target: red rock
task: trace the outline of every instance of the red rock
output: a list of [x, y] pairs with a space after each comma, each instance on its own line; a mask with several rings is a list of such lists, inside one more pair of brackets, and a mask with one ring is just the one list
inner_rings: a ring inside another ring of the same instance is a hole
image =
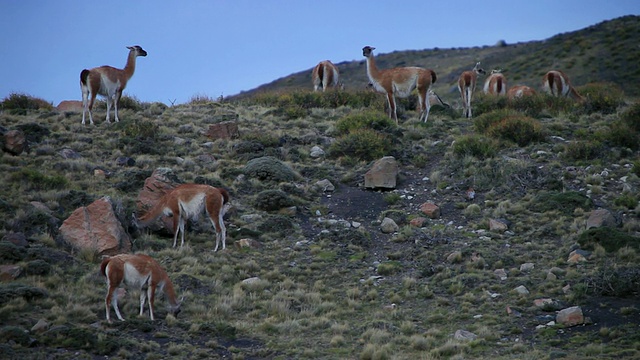
[[[159, 168], [154, 171], [150, 177], [146, 179], [143, 188], [140, 192], [136, 201], [137, 216], [140, 216], [148, 211], [151, 207], [157, 203], [164, 194], [172, 190], [181, 183], [178, 180], [171, 169], [165, 168]], [[173, 229], [172, 217], [162, 216], [156, 221], [147, 227], [153, 231], [159, 230], [163, 228], [168, 229]]]
[[82, 112], [83, 110], [83, 105], [82, 101], [74, 100], [63, 100], [57, 105], [56, 109], [61, 112]]
[[420, 210], [431, 219], [436, 219], [440, 217], [440, 208], [436, 205], [433, 203], [428, 202], [423, 204], [422, 203]]
[[228, 139], [235, 138], [239, 137], [239, 132], [237, 122], [233, 121], [226, 121], [210, 125], [206, 133], [207, 136], [213, 139]]
[[85, 249], [94, 250], [100, 255], [112, 255], [129, 252], [131, 249], [131, 239], [120, 223], [115, 215], [112, 203], [109, 197], [104, 197], [85, 207], [78, 208], [64, 221], [59, 230], [64, 240], [75, 248], [80, 250]]

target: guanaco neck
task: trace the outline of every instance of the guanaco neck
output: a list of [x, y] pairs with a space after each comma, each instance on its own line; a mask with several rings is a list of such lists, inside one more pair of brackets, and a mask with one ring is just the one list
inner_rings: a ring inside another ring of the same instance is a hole
[[164, 293], [165, 293], [170, 304], [175, 308], [179, 306], [179, 304], [176, 297], [175, 290], [171, 281], [167, 279], [165, 282], [164, 287]]
[[367, 72], [369, 79], [373, 82], [379, 82], [378, 80], [380, 76], [380, 72], [377, 67], [375, 63], [375, 61], [373, 53], [366, 57], [367, 68]]
[[124, 69], [125, 79], [128, 80], [133, 76], [135, 70], [136, 62], [136, 58], [137, 56], [136, 51], [131, 50], [133, 51], [130, 51], [128, 56], [126, 65]]

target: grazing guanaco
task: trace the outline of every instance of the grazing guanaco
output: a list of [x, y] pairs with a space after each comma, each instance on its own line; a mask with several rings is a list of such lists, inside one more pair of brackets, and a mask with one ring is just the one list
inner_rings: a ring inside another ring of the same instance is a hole
[[484, 90], [483, 88], [485, 94], [498, 95], [505, 95], [507, 88], [507, 82], [505, 77], [502, 73], [502, 69], [494, 69], [489, 76], [485, 81], [484, 86]]
[[185, 230], [185, 222], [190, 219], [197, 219], [200, 214], [206, 213], [216, 233], [216, 244], [214, 252], [218, 250], [220, 243], [222, 243], [222, 249], [226, 249], [226, 228], [224, 224], [223, 218], [229, 207], [229, 194], [225, 189], [213, 187], [205, 184], [182, 184], [163, 195], [161, 199], [148, 211], [138, 219], [139, 223], [142, 227], [146, 226], [162, 215], [173, 217], [173, 226], [174, 238], [173, 247], [176, 247], [177, 243], [178, 234], [181, 233], [181, 248], [184, 244]]
[[568, 76], [563, 72], [559, 70], [552, 70], [543, 75], [543, 90], [547, 93], [553, 96], [560, 97], [569, 97], [577, 101], [581, 102], [585, 101], [584, 97], [578, 93], [572, 85]]
[[518, 85], [511, 87], [507, 92], [507, 97], [511, 100], [527, 96], [532, 96], [536, 94], [536, 91], [532, 88], [528, 86], [524, 85]]
[[111, 323], [110, 312], [110, 308], [112, 305], [119, 320], [124, 321], [118, 306], [118, 294], [116, 290], [123, 284], [130, 287], [141, 290], [140, 299], [140, 317], [144, 312], [144, 304], [148, 301], [151, 320], [154, 320], [154, 305], [156, 292], [164, 293], [170, 305], [169, 312], [175, 316], [180, 312], [181, 301], [177, 300], [173, 285], [165, 270], [150, 256], [143, 254], [121, 254], [114, 256], [105, 258], [102, 262], [100, 268], [101, 274], [106, 277], [108, 291], [105, 300], [106, 320]]

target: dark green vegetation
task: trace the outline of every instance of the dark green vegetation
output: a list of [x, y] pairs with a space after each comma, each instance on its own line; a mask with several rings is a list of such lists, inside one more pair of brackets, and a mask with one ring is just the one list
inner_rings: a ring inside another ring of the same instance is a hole
[[[12, 96], [3, 101], [0, 130], [22, 130], [30, 141], [30, 151], [17, 155], [3, 153], [0, 168], [0, 238], [17, 231], [26, 235], [28, 248], [0, 241], [0, 264], [16, 264], [24, 271], [16, 280], [0, 283], [0, 355], [11, 358], [78, 358], [157, 359], [176, 358], [293, 359], [552, 359], [639, 358], [640, 350], [639, 323], [640, 151], [640, 102], [627, 82], [585, 84], [575, 81], [589, 100], [583, 104], [541, 95], [515, 102], [480, 96], [476, 98], [473, 121], [459, 117], [462, 111], [434, 108], [427, 124], [418, 122], [414, 99], [404, 99], [399, 126], [385, 118], [383, 96], [364, 91], [313, 93], [307, 90], [269, 92], [224, 103], [201, 97], [173, 107], [129, 99], [118, 124], [79, 125], [81, 114], [52, 112], [40, 99], [27, 97], [18, 113], [9, 110]], [[167, 315], [165, 298], [157, 301], [155, 323], [138, 315], [138, 295], [132, 290], [120, 302], [126, 322], [104, 323], [105, 280], [98, 274], [100, 258], [95, 252], [74, 250], [62, 241], [57, 229], [73, 210], [106, 195], [113, 200], [117, 217], [134, 237], [132, 249], [152, 255], [165, 267], [184, 302], [179, 318]], [[202, 221], [189, 224], [185, 249], [173, 249], [170, 233], [135, 233], [130, 219], [145, 179], [158, 167], [171, 167], [177, 181], [203, 183], [228, 188], [234, 207], [227, 216], [227, 250], [213, 253], [214, 237], [209, 224]], [[397, 189], [382, 192], [362, 189], [364, 173], [379, 156], [394, 155], [400, 166]], [[565, 306], [580, 306], [593, 324], [563, 329], [559, 325], [535, 329], [555, 318], [554, 307], [535, 308], [533, 300], [548, 297]], [[576, 33], [581, 41], [598, 44], [612, 32], [623, 41], [632, 41], [620, 34], [636, 32], [632, 39], [637, 45], [637, 24], [622, 18], [611, 29], [608, 22]], [[223, 120], [237, 121], [239, 138], [210, 140], [205, 134], [210, 124]], [[619, 221], [620, 226], [586, 229], [586, 220], [594, 209], [608, 209]], [[421, 216], [420, 205], [428, 200], [441, 207], [441, 216], [415, 228], [408, 223]], [[469, 62], [504, 47], [433, 51], [472, 54]], [[566, 44], [569, 57], [578, 37], [565, 33], [544, 42]], [[396, 233], [384, 234], [378, 229], [383, 216], [393, 219], [400, 227]], [[259, 241], [263, 247], [239, 250], [234, 244], [244, 237]], [[506, 219], [508, 232], [489, 231], [490, 219]], [[471, 341], [454, 340], [451, 335], [461, 328], [479, 336]], [[567, 259], [575, 249], [585, 252], [587, 261], [571, 265]], [[315, 183], [326, 178], [337, 188], [329, 194]], [[40, 319], [50, 324], [44, 332], [30, 331]], [[326, 150], [318, 159], [309, 155], [313, 145]], [[134, 165], [118, 165], [117, 157], [133, 157]], [[80, 157], [62, 157], [63, 149], [73, 149]], [[477, 192], [472, 202], [464, 194], [470, 186]], [[552, 56], [565, 54], [553, 46], [545, 50]], [[513, 290], [522, 284], [530, 291], [526, 296]], [[503, 268], [508, 276], [502, 281], [493, 272]], [[523, 263], [534, 263], [534, 270], [520, 270]], [[589, 52], [574, 60], [576, 70]], [[391, 55], [398, 64], [403, 61], [400, 53]], [[94, 176], [96, 168], [105, 171], [105, 177]], [[507, 315], [507, 306], [519, 315]], [[516, 46], [522, 53], [529, 45]]]

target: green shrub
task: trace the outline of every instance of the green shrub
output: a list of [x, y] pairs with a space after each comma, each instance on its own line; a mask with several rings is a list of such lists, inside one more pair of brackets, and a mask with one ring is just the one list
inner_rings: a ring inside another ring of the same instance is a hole
[[616, 112], [619, 106], [624, 105], [624, 93], [617, 85], [609, 83], [592, 83], [580, 87], [579, 91], [587, 100], [583, 105], [586, 113], [593, 113], [597, 112], [605, 114], [612, 114]]
[[137, 139], [145, 139], [152, 140], [156, 138], [158, 131], [159, 127], [155, 122], [148, 120], [140, 120], [136, 119], [136, 120], [124, 122], [119, 122], [118, 125], [120, 125], [121, 129], [126, 136]]
[[636, 176], [640, 177], [640, 159], [633, 161], [633, 166], [631, 170]]
[[585, 161], [597, 158], [601, 155], [603, 150], [603, 144], [597, 141], [574, 141], [564, 146], [564, 150], [563, 155], [568, 159], [579, 161]]
[[41, 276], [48, 275], [51, 271], [51, 265], [45, 261], [41, 259], [37, 259], [27, 263], [25, 267], [25, 273], [28, 275], [36, 275]]
[[0, 109], [7, 110], [12, 114], [17, 115], [26, 115], [28, 110], [37, 110], [41, 109], [48, 110], [52, 110], [54, 105], [44, 100], [39, 98], [33, 97], [29, 95], [17, 93], [13, 93], [6, 97], [0, 104]]
[[118, 110], [125, 109], [129, 109], [135, 111], [140, 111], [144, 109], [144, 107], [140, 100], [136, 97], [134, 96], [122, 95], [118, 103]]
[[580, 106], [575, 100], [565, 97], [557, 97], [546, 94], [544, 94], [545, 107], [551, 115], [556, 116], [563, 113], [567, 113], [572, 112], [575, 108]]
[[292, 181], [299, 178], [299, 175], [292, 170], [288, 165], [273, 157], [269, 156], [257, 158], [248, 161], [243, 170], [244, 174], [252, 178], [256, 178], [262, 180], [280, 182]]
[[389, 117], [382, 113], [373, 111], [365, 111], [363, 112], [355, 113], [345, 116], [337, 121], [335, 126], [339, 135], [343, 135], [359, 129], [370, 129], [383, 132], [389, 132], [397, 127], [394, 121], [392, 121]]
[[13, 326], [3, 326], [0, 330], [0, 336], [3, 342], [13, 342], [21, 345], [27, 347], [31, 344], [32, 341], [29, 334], [26, 330], [19, 327]]
[[16, 125], [16, 128], [22, 131], [25, 135], [29, 143], [34, 143], [32, 142], [38, 143], [42, 142], [46, 137], [50, 136], [51, 132], [46, 126], [33, 122], [29, 123], [21, 124]]
[[593, 201], [586, 196], [576, 191], [558, 192], [551, 191], [549, 192], [541, 192], [533, 199], [532, 210], [537, 212], [558, 211], [567, 216], [572, 215], [576, 208], [581, 208], [584, 210], [590, 210], [593, 206]]
[[255, 200], [254, 205], [257, 209], [268, 211], [273, 211], [288, 207], [295, 205], [295, 201], [287, 195], [288, 194], [280, 190], [266, 190], [261, 192], [257, 195]]
[[363, 229], [346, 228], [334, 231], [321, 232], [319, 236], [323, 240], [334, 242], [338, 244], [345, 245], [349, 244], [359, 246], [367, 246], [371, 241], [371, 235], [367, 231]]
[[11, 242], [7, 241], [0, 241], [0, 259], [4, 261], [15, 262], [21, 261], [26, 257], [27, 253], [24, 247], [20, 247]]
[[483, 114], [489, 113], [505, 109], [507, 107], [508, 99], [504, 96], [500, 96], [486, 95], [482, 93], [478, 93], [474, 98], [472, 106], [473, 110], [473, 113], [475, 117], [479, 116]]
[[627, 193], [623, 194], [615, 199], [614, 200], [614, 204], [628, 209], [634, 209], [638, 204], [638, 198], [636, 195]]
[[15, 282], [11, 283], [5, 284], [0, 284], [0, 305], [4, 304], [15, 298], [21, 297], [28, 301], [48, 297], [48, 293], [44, 290], [40, 288], [30, 286]]
[[280, 215], [273, 215], [265, 218], [264, 221], [257, 226], [257, 230], [263, 233], [271, 233], [280, 236], [285, 236], [291, 233], [291, 231], [295, 226], [292, 220], [288, 217]]
[[640, 132], [636, 131], [632, 128], [625, 122], [621, 120], [613, 122], [610, 126], [607, 138], [611, 143], [612, 145], [621, 147], [628, 148], [634, 151], [640, 149]]
[[538, 142], [544, 140], [545, 134], [541, 124], [535, 119], [521, 115], [517, 115], [504, 118], [498, 122], [494, 123], [488, 128], [486, 133], [491, 137], [498, 138], [514, 142], [520, 146], [525, 146], [533, 142]]
[[523, 96], [518, 98], [512, 99], [508, 101], [508, 108], [521, 112], [530, 117], [537, 118], [545, 107], [546, 106], [544, 96], [543, 94], [536, 94], [531, 96]]
[[474, 126], [475, 130], [479, 133], [486, 133], [490, 127], [506, 118], [520, 115], [518, 112], [512, 109], [500, 109], [492, 111], [483, 113], [482, 115], [476, 115], [473, 121]]
[[328, 150], [328, 156], [335, 158], [346, 156], [350, 156], [367, 161], [378, 159], [388, 154], [392, 148], [391, 140], [386, 136], [370, 129], [359, 129], [353, 131], [346, 135], [338, 138], [330, 146]]
[[594, 249], [596, 244], [598, 244], [604, 248], [608, 252], [613, 253], [624, 247], [628, 246], [638, 250], [640, 250], [640, 238], [629, 235], [616, 228], [608, 227], [604, 226], [599, 228], [591, 228], [581, 233], [578, 238], [578, 242], [583, 249]]
[[630, 106], [621, 113], [619, 118], [623, 123], [627, 125], [628, 128], [640, 134], [640, 102], [637, 102]]
[[68, 184], [68, 180], [62, 175], [55, 175], [49, 176], [43, 174], [36, 169], [23, 168], [11, 175], [12, 181], [21, 182], [27, 181], [33, 190], [48, 190], [65, 188]]
[[453, 146], [453, 153], [460, 158], [470, 155], [482, 160], [483, 159], [494, 157], [499, 149], [499, 145], [496, 140], [481, 135], [473, 134], [468, 135], [464, 135], [455, 139]]

